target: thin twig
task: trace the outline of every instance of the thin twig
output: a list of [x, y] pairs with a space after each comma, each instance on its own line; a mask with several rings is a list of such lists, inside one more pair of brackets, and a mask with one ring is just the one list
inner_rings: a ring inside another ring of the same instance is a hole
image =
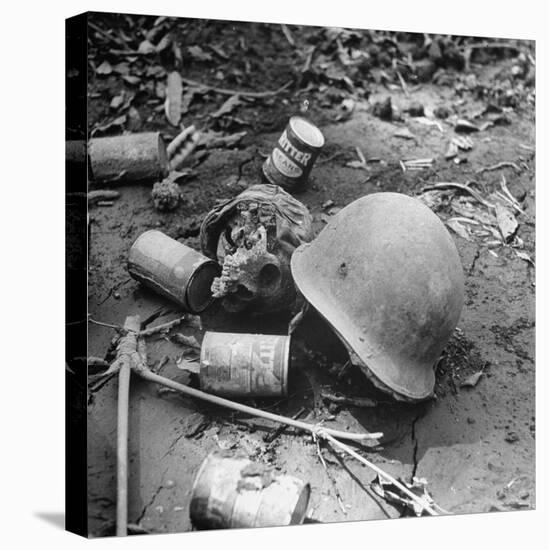
[[115, 329], [115, 330], [122, 331], [124, 330], [124, 327], [117, 325], [97, 321], [90, 317], [88, 317], [88, 321], [92, 323], [97, 325]]
[[401, 71], [396, 70], [396, 73], [398, 77], [402, 88], [404, 93], [405, 93], [406, 97], [410, 98], [410, 94], [409, 92], [406, 84], [400, 72]]
[[433, 516], [439, 515], [433, 508], [420, 497], [411, 491], [392, 476], [384, 471], [380, 468], [357, 453], [349, 446], [339, 441], [329, 434], [321, 431], [318, 435], [326, 439], [335, 446], [343, 450], [362, 463], [374, 471], [379, 475], [392, 483], [419, 505], [428, 513]]
[[325, 472], [333, 487], [336, 497], [336, 499], [344, 515], [347, 515], [347, 511], [333, 475], [329, 471], [327, 465], [324, 459], [321, 451], [319, 437], [313, 436], [315, 440], [317, 454], [321, 463], [324, 468]]
[[182, 78], [183, 82], [193, 87], [202, 88], [212, 91], [221, 95], [238, 95], [242, 97], [261, 98], [273, 96], [279, 94], [293, 84], [293, 80], [289, 81], [281, 87], [276, 90], [260, 92], [245, 91], [220, 88], [189, 79]]
[[481, 174], [485, 172], [493, 171], [506, 167], [510, 167], [514, 168], [517, 172], [520, 171], [520, 168], [516, 163], [507, 161], [503, 161], [491, 166], [481, 168], [477, 170], [476, 169], [476, 174]]
[[[271, 443], [277, 438], [286, 430], [287, 426], [281, 425], [264, 436], [263, 439], [265, 443]], [[303, 415], [307, 408], [302, 407], [290, 418], [296, 419]]]
[[321, 395], [322, 398], [332, 402], [347, 405], [358, 407], [375, 407], [379, 404], [375, 400], [365, 397], [355, 397], [339, 396], [322, 390]]
[[179, 325], [181, 323], [186, 320], [186, 315], [179, 318], [144, 330], [139, 331], [139, 335], [144, 337], [153, 335], [162, 332], [167, 332], [172, 328]]
[[317, 424], [313, 425], [297, 420], [292, 419], [235, 402], [183, 385], [162, 376], [153, 373], [147, 368], [137, 369], [138, 374], [142, 377], [151, 381], [179, 391], [184, 394], [210, 402], [214, 404], [232, 409], [246, 414], [250, 414], [265, 419], [295, 427], [315, 434], [320, 432], [325, 433], [338, 438], [359, 441], [382, 438], [383, 433], [352, 433], [321, 427]]

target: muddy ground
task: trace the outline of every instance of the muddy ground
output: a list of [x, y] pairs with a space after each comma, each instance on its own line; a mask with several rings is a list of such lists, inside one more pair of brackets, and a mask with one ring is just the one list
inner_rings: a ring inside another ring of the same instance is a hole
[[[122, 196], [110, 206], [90, 205], [89, 246], [89, 313], [93, 319], [120, 325], [128, 314], [140, 314], [143, 320], [161, 311], [151, 325], [177, 317], [177, 307], [137, 284], [126, 272], [127, 253], [136, 236], [153, 227], [198, 250], [200, 221], [219, 200], [230, 198], [251, 184], [260, 183], [261, 165], [292, 114], [306, 114], [324, 133], [327, 143], [313, 170], [307, 190], [297, 196], [311, 211], [317, 232], [339, 208], [364, 195], [381, 191], [395, 191], [424, 198], [443, 220], [459, 217], [451, 232], [460, 253], [466, 281], [466, 302], [456, 331], [437, 368], [436, 398], [417, 405], [400, 404], [375, 390], [355, 367], [340, 372], [346, 355], [312, 314], [305, 322], [292, 353], [289, 398], [279, 400], [255, 399], [250, 404], [286, 415], [305, 409], [302, 419], [344, 429], [382, 431], [381, 447], [360, 451], [383, 469], [408, 481], [414, 476], [425, 478], [436, 503], [452, 514], [535, 508], [534, 336], [535, 332], [535, 187], [534, 52], [532, 43], [509, 41], [491, 46], [491, 39], [429, 36], [298, 27], [267, 25], [94, 15], [89, 35], [89, 130], [94, 135], [157, 129], [170, 141], [181, 130], [167, 121], [163, 106], [167, 72], [177, 69], [184, 77], [217, 87], [255, 91], [276, 90], [290, 80], [290, 87], [271, 97], [246, 102], [220, 117], [211, 117], [230, 96], [186, 85], [183, 92], [196, 91], [180, 123], [225, 133], [248, 132], [235, 146], [209, 149], [188, 159], [189, 174], [181, 184], [183, 200], [175, 212], [163, 213], [153, 209], [150, 184], [117, 186]], [[263, 439], [276, 425], [165, 392], [151, 384], [132, 377], [130, 417], [129, 521], [153, 533], [190, 531], [189, 500], [192, 481], [202, 460], [214, 449], [242, 449], [256, 460], [268, 462], [281, 472], [309, 480], [312, 489], [308, 520], [324, 522], [395, 518], [407, 513], [376, 497], [369, 486], [376, 474], [351, 459], [322, 446], [326, 470], [310, 437], [287, 429], [270, 444]], [[116, 378], [89, 392], [88, 433], [89, 533], [94, 536], [108, 533], [115, 517]], [[425, 196], [425, 188], [438, 182], [472, 182], [481, 199], [493, 203], [501, 189], [502, 174], [517, 204], [509, 207], [519, 226], [505, 241], [497, 222], [488, 236], [464, 219], [463, 208], [485, 208], [472, 194], [451, 187]], [[207, 328], [235, 332], [286, 333], [288, 316], [265, 317], [230, 316], [216, 303], [201, 317], [179, 327], [181, 332], [201, 338]], [[153, 368], [163, 362], [163, 375], [188, 383], [188, 377], [175, 363], [185, 350], [165, 337], [149, 338], [149, 363]], [[88, 354], [112, 360], [113, 330], [90, 323]], [[322, 390], [371, 397], [379, 403], [373, 409], [334, 404], [321, 398]], [[450, 139], [466, 135], [472, 139], [472, 150], [459, 149], [455, 158], [445, 159]], [[158, 53], [134, 54], [146, 36], [156, 45], [169, 34], [170, 45]], [[434, 159], [430, 168], [403, 171], [401, 159]], [[394, 108], [390, 120], [380, 119], [376, 103], [390, 97]], [[477, 126], [470, 134], [458, 133], [460, 117]], [[424, 118], [406, 111], [416, 101], [424, 107]], [[357, 168], [357, 146], [368, 162]], [[462, 384], [482, 370], [475, 385]], [[413, 137], [398, 136], [406, 127]], [[508, 163], [492, 170], [481, 171], [502, 162]]]

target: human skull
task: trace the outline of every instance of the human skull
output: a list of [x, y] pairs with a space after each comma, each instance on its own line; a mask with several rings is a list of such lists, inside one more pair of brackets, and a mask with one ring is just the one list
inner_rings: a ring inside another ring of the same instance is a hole
[[291, 256], [297, 246], [312, 239], [312, 219], [306, 207], [276, 185], [254, 185], [235, 198], [218, 207], [208, 214], [201, 227], [201, 240], [203, 253], [218, 260], [222, 266], [222, 274], [212, 283], [212, 292], [214, 297], [223, 299], [223, 304], [226, 309], [233, 312], [243, 311], [268, 312], [290, 309], [295, 302], [296, 292], [289, 265]]

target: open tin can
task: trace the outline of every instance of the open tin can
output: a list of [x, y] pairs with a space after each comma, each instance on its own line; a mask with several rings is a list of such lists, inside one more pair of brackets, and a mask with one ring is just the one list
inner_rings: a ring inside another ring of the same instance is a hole
[[247, 334], [206, 332], [202, 344], [201, 350], [199, 380], [201, 389], [215, 394], [229, 396], [287, 396], [287, 383], [289, 359], [290, 336], [278, 335]]
[[186, 311], [193, 313], [201, 313], [213, 300], [211, 289], [212, 281], [222, 271], [217, 263], [198, 252], [156, 230], [149, 230], [140, 235], [130, 249], [128, 260], [128, 270], [132, 277], [162, 295], [176, 302]]
[[261, 527], [295, 525], [303, 523], [306, 515], [310, 496], [310, 484], [292, 476], [276, 474], [269, 466], [253, 462], [245, 456], [230, 454], [226, 452], [214, 451], [203, 462], [196, 476], [191, 494], [190, 511], [191, 521], [196, 528], [207, 529]]
[[292, 193], [303, 189], [315, 161], [325, 143], [325, 139], [320, 129], [303, 117], [295, 116], [290, 118], [288, 125], [280, 137], [270, 156], [265, 161], [263, 165], [263, 174], [270, 183], [278, 185]]

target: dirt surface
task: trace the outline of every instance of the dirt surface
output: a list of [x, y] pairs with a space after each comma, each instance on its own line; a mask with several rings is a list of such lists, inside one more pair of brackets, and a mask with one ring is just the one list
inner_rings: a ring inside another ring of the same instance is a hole
[[[230, 96], [183, 84], [196, 92], [180, 123], [227, 133], [248, 132], [236, 146], [209, 149], [188, 159], [189, 174], [181, 184], [183, 201], [175, 211], [164, 214], [153, 209], [150, 184], [118, 186], [121, 196], [110, 206], [90, 205], [89, 246], [89, 313], [94, 320], [121, 325], [128, 314], [139, 314], [143, 320], [161, 312], [151, 325], [179, 316], [176, 306], [135, 283], [126, 271], [127, 250], [142, 232], [153, 227], [198, 250], [200, 222], [214, 205], [261, 181], [261, 165], [292, 114], [305, 114], [322, 129], [327, 142], [312, 172], [308, 188], [297, 196], [311, 211], [317, 233], [337, 210], [362, 196], [378, 191], [396, 191], [424, 199], [444, 221], [459, 217], [452, 231], [462, 261], [466, 285], [466, 301], [457, 330], [438, 364], [436, 398], [417, 405], [399, 403], [374, 389], [356, 367], [342, 369], [347, 357], [326, 326], [310, 313], [293, 342], [289, 398], [280, 400], [254, 399], [248, 403], [289, 416], [304, 408], [302, 419], [348, 430], [383, 431], [381, 447], [360, 451], [386, 471], [409, 481], [415, 476], [425, 479], [436, 503], [451, 514], [535, 508], [535, 365], [535, 187], [534, 52], [532, 43], [508, 41], [505, 48], [485, 46], [491, 40], [293, 27], [285, 35], [282, 26], [96, 15], [89, 33], [89, 129], [92, 135], [117, 134], [125, 131], [160, 130], [168, 142], [181, 131], [165, 119], [163, 90], [168, 72], [176, 68], [184, 77], [217, 87], [256, 91], [275, 90], [291, 80], [290, 87], [271, 97], [244, 102], [226, 115], [211, 117]], [[175, 395], [133, 376], [131, 386], [130, 422], [129, 521], [153, 532], [190, 531], [189, 500], [193, 478], [206, 455], [214, 449], [244, 449], [254, 460], [272, 463], [278, 471], [309, 480], [312, 490], [308, 518], [320, 522], [397, 518], [405, 513], [374, 495], [369, 486], [376, 474], [351, 459], [322, 446], [325, 470], [312, 437], [287, 429], [270, 444], [263, 439], [276, 425]], [[117, 383], [115, 377], [89, 393], [88, 436], [89, 534], [96, 536], [108, 533], [116, 514], [116, 415]], [[426, 195], [425, 188], [439, 182], [471, 182], [481, 199], [494, 203], [501, 191], [502, 174], [520, 209], [508, 205], [519, 227], [504, 243], [500, 224], [487, 237], [464, 219], [463, 207], [479, 212], [484, 206], [469, 193], [451, 187]], [[230, 316], [215, 303], [205, 314], [182, 325], [180, 332], [201, 339], [205, 329], [285, 334], [289, 317]], [[149, 365], [154, 368], [167, 357], [161, 374], [188, 384], [189, 379], [175, 362], [186, 350], [163, 336], [148, 339]], [[89, 355], [112, 360], [113, 329], [89, 324]], [[321, 391], [370, 397], [379, 402], [374, 409], [335, 404], [322, 398]], [[156, 44], [169, 33], [173, 44], [156, 54], [132, 54], [147, 36]], [[450, 139], [467, 134], [474, 147], [445, 160]], [[433, 158], [430, 168], [403, 171], [401, 160]], [[375, 105], [390, 96], [394, 108], [390, 121], [380, 119]], [[482, 129], [468, 134], [459, 133], [458, 119], [465, 119]], [[416, 101], [424, 107], [425, 118], [413, 117], [407, 110]], [[451, 116], [442, 120], [432, 113], [444, 105]], [[357, 168], [357, 146], [368, 162]], [[112, 71], [97, 72], [106, 60]], [[413, 137], [394, 136], [407, 128]], [[481, 370], [478, 380], [461, 385]], [[500, 162], [512, 163], [484, 172]]]

